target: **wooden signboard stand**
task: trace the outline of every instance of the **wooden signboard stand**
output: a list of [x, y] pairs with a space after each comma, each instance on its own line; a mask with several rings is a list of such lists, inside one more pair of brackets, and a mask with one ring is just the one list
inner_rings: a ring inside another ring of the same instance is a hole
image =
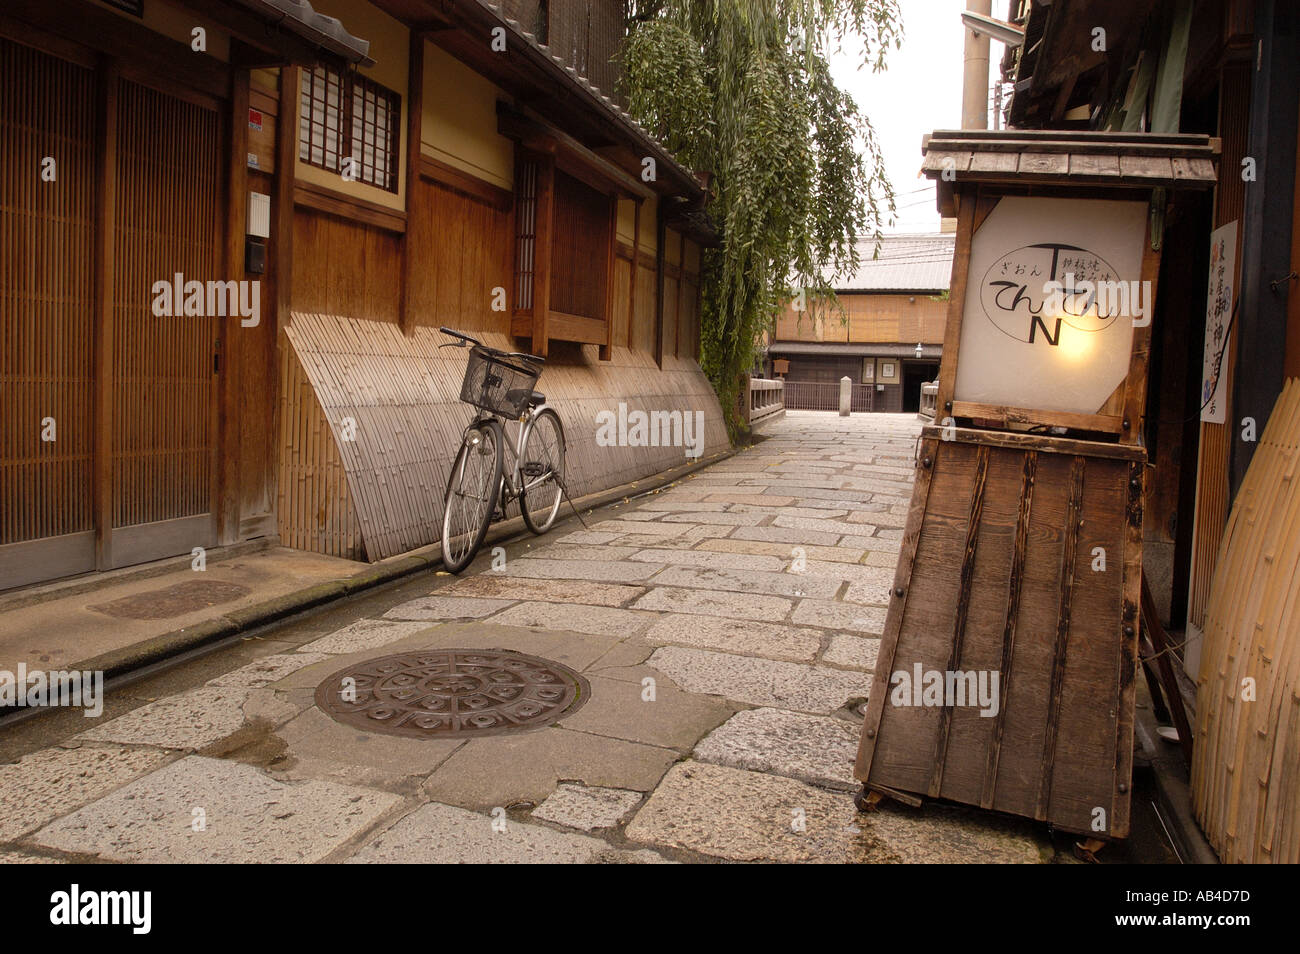
[[[1019, 131], [935, 133], [926, 140], [924, 172], [937, 182], [941, 212], [959, 219], [935, 425], [924, 427], [918, 446], [914, 489], [856, 764], [863, 808], [884, 796], [915, 804], [929, 796], [1033, 818], [1096, 840], [1128, 835], [1135, 681], [1138, 656], [1145, 451], [1142, 442], [1151, 318], [1165, 203], [1171, 190], [1213, 186], [1218, 142], [1207, 137]], [[1048, 301], [1051, 281], [1064, 296]], [[1118, 299], [1115, 288], [1144, 297]]]

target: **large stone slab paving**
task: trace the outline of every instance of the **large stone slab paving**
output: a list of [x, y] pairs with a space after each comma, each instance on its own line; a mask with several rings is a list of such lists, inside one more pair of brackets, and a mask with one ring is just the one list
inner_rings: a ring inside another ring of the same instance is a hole
[[770, 514], [763, 513], [727, 511], [719, 512], [671, 513], [664, 516], [663, 521], [667, 523], [689, 523], [695, 525], [757, 526], [770, 518]]
[[706, 733], [720, 724], [734, 712], [734, 707], [719, 699], [682, 691], [661, 678], [650, 684], [601, 676], [589, 671], [591, 696], [588, 702], [574, 713], [562, 719], [566, 729], [672, 749], [686, 755]]
[[148, 772], [160, 767], [174, 757], [157, 749], [86, 743], [45, 749], [29, 754], [16, 763], [0, 764], [0, 842], [10, 841], [94, 800]]
[[[440, 592], [451, 594], [478, 597], [490, 597], [495, 601], [544, 601], [616, 607], [625, 606], [645, 591], [643, 586], [614, 583], [604, 583], [578, 579], [553, 579], [504, 576], [494, 572], [459, 580]], [[638, 551], [627, 547], [632, 554]]]
[[507, 575], [546, 580], [587, 580], [624, 583], [644, 581], [658, 571], [658, 567], [648, 564], [628, 562], [577, 560], [572, 561], [531, 558], [509, 561], [502, 573]]
[[803, 555], [806, 560], [833, 561], [856, 564], [862, 561], [867, 552], [862, 549], [855, 549], [826, 546], [797, 545], [726, 538], [722, 539], [705, 540], [699, 543], [697, 549], [743, 554], [766, 554], [784, 558], [787, 564], [793, 557], [796, 546], [803, 550]]
[[377, 863], [430, 864], [520, 864], [662, 862], [662, 858], [650, 852], [620, 851], [601, 839], [474, 812], [443, 804], [425, 804], [377, 836], [348, 859], [349, 864]]
[[[572, 543], [554, 543], [526, 550], [512, 557], [525, 559], [540, 558], [563, 560], [591, 560], [604, 561], [628, 559], [638, 548], [611, 544], [595, 545]], [[466, 580], [479, 578], [471, 577]]]
[[721, 650], [726, 652], [800, 662], [812, 662], [821, 647], [823, 634], [818, 631], [785, 625], [744, 620], [697, 616], [686, 614], [666, 614], [654, 623], [643, 635], [645, 641], [654, 645], [682, 645]]
[[779, 597], [702, 589], [654, 587], [632, 605], [636, 609], [769, 621], [783, 621], [791, 608], [791, 601]]
[[354, 623], [302, 646], [302, 651], [335, 654], [350, 654], [380, 647], [429, 629], [430, 625], [426, 622], [398, 622], [385, 620], [365, 619]]
[[[277, 863], [317, 861], [370, 827], [402, 800], [396, 795], [318, 781], [287, 784], [270, 778], [254, 767], [236, 762], [191, 756], [155, 771], [47, 826], [30, 838], [34, 844], [66, 851], [94, 854], [108, 860], [156, 863]], [[196, 830], [195, 819], [202, 817], [202, 830]]]
[[687, 691], [717, 695], [739, 702], [812, 713], [825, 714], [838, 710], [851, 699], [867, 696], [871, 681], [870, 674], [673, 646], [657, 649], [647, 661], [648, 665], [662, 672]]
[[162, 748], [195, 751], [216, 743], [237, 731], [245, 723], [244, 705], [250, 693], [247, 689], [206, 686], [157, 700], [84, 732], [75, 737], [78, 741], [101, 741], [156, 746]]
[[638, 743], [553, 726], [543, 730], [471, 740], [449, 758], [424, 782], [423, 791], [433, 800], [477, 810], [505, 807], [521, 802], [539, 804], [563, 781], [578, 781], [590, 785], [644, 791], [652, 789], [679, 755], [672, 749]]
[[616, 827], [642, 801], [643, 793], [629, 790], [595, 787], [566, 783], [560, 785], [546, 800], [531, 813], [531, 817], [556, 824], [589, 832], [598, 829]]
[[738, 768], [785, 776], [821, 786], [846, 790], [857, 789], [853, 771], [861, 726], [842, 719], [809, 715], [770, 708], [741, 711], [703, 739], [693, 752], [695, 759]]
[[327, 653], [317, 652], [298, 652], [294, 653], [275, 654], [264, 657], [209, 681], [207, 686], [235, 688], [259, 688], [276, 683], [300, 669], [331, 657]]
[[624, 636], [642, 632], [657, 618], [655, 614], [622, 609], [572, 604], [544, 602], [527, 602], [517, 604], [493, 617], [492, 622], [503, 625], [531, 627], [596, 635], [618, 634]]
[[822, 656], [822, 662], [839, 667], [856, 669], [868, 672], [874, 671], [881, 639], [861, 637], [844, 634], [832, 635], [827, 647]]
[[407, 620], [442, 621], [485, 617], [510, 605], [514, 600], [439, 595], [419, 598], [401, 604], [387, 611], [384, 615], [385, 619]]
[[738, 570], [716, 567], [669, 566], [654, 578], [655, 586], [670, 586], [693, 587], [743, 594], [758, 593], [788, 597], [832, 598], [840, 588], [842, 580], [799, 573], [766, 572], [755, 570]]
[[782, 543], [801, 547], [820, 546], [835, 546], [841, 539], [842, 533], [789, 528], [778, 526], [763, 526], [759, 527], [737, 527], [730, 536], [736, 540], [749, 540], [770, 543]]
[[883, 633], [887, 611], [883, 608], [835, 601], [806, 599], [800, 601], [791, 615], [792, 622], [800, 625], [821, 627], [878, 636]]
[[720, 552], [709, 549], [681, 549], [656, 547], [638, 550], [629, 557], [634, 561], [748, 571], [781, 572], [786, 562], [778, 556]]
[[285, 744], [281, 757], [268, 768], [274, 777], [284, 779], [317, 779], [382, 788], [396, 788], [412, 778], [422, 781], [463, 744], [465, 739], [415, 739], [362, 731], [355, 727], [337, 722], [318, 708], [312, 707], [277, 730], [276, 735]]
[[658, 847], [678, 848], [733, 861], [773, 861], [787, 863], [849, 863], [901, 861], [901, 857], [866, 826], [861, 825], [851, 797], [843, 793], [831, 793], [788, 778], [690, 760], [675, 766], [626, 828], [628, 841]]

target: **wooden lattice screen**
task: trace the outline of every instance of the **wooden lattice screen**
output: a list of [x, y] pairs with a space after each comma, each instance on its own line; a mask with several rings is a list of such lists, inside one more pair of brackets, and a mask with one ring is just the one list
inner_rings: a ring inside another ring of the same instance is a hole
[[95, 96], [92, 71], [0, 38], [0, 291], [0, 393], [0, 545], [91, 530], [93, 518], [90, 493], [94, 427], [92, 398], [93, 274], [87, 266], [93, 252]]
[[116, 270], [114, 284], [113, 526], [119, 527], [201, 514], [211, 510], [215, 320], [194, 316], [159, 317], [152, 314], [152, 285], [182, 272], [186, 280], [220, 279], [219, 235], [211, 226], [218, 219], [219, 174], [217, 114], [199, 106], [123, 81], [118, 112], [118, 196], [115, 226]]

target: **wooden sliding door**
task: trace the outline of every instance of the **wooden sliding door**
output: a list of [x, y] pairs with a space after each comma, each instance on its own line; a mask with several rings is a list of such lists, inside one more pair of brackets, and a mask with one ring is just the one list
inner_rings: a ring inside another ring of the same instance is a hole
[[94, 517], [90, 492], [94, 451], [93, 366], [93, 277], [91, 269], [96, 202], [94, 166], [95, 78], [92, 70], [0, 37], [0, 514], [0, 589], [92, 569], [94, 562]]
[[154, 282], [173, 283], [175, 275], [202, 283], [223, 278], [219, 206], [220, 197], [219, 128], [215, 111], [124, 80], [118, 95], [112, 357], [112, 566], [123, 566], [215, 543], [213, 509], [216, 366], [216, 319], [210, 315], [154, 315]]

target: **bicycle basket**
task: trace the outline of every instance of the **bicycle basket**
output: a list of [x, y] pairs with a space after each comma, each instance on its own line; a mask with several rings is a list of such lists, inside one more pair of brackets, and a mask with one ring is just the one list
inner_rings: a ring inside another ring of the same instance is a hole
[[521, 416], [541, 372], [521, 359], [507, 359], [472, 347], [468, 360], [460, 396], [460, 400], [490, 413], [510, 418]]

